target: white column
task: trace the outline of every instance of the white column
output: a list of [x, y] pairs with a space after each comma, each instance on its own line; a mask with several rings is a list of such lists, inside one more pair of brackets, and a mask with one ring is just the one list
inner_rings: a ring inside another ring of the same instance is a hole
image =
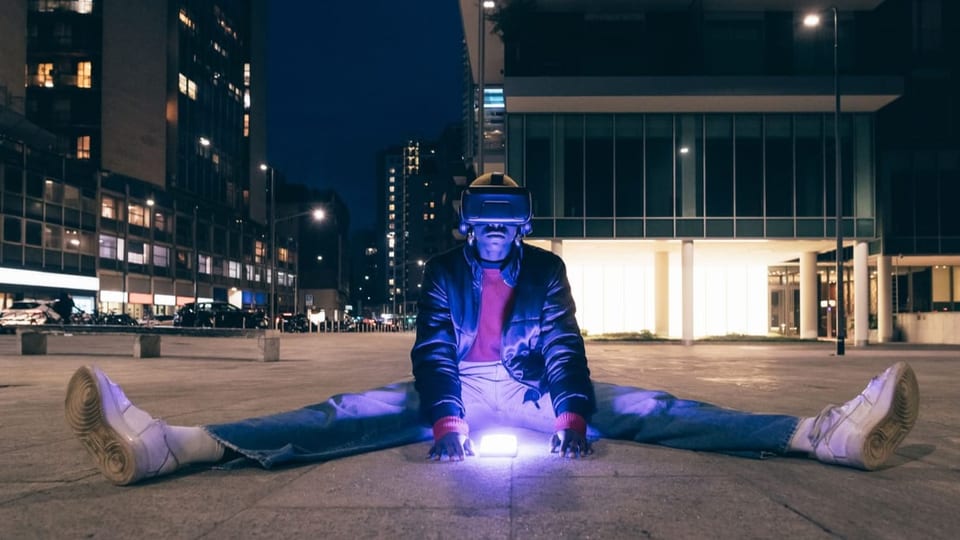
[[800, 254], [800, 339], [816, 339], [818, 335], [818, 323], [819, 307], [818, 300], [817, 252], [805, 252]]
[[877, 305], [878, 325], [878, 342], [885, 343], [892, 341], [893, 335], [892, 283], [891, 264], [890, 257], [881, 255], [877, 259], [878, 307]]
[[868, 245], [864, 242], [859, 242], [854, 247], [854, 346], [864, 346], [868, 345], [869, 329], [869, 286], [868, 263]]
[[654, 283], [655, 325], [654, 332], [657, 336], [664, 337], [669, 337], [669, 307], [670, 303], [669, 292], [669, 253], [664, 251], [657, 251], [654, 256]]
[[694, 292], [693, 287], [694, 281], [693, 270], [694, 248], [692, 240], [683, 240], [682, 249], [682, 343], [688, 346], [693, 344], [693, 335], [694, 331], [693, 320]]
[[555, 240], [551, 240], [551, 244], [550, 248], [552, 253], [562, 258], [563, 254], [563, 241], [554, 239]]

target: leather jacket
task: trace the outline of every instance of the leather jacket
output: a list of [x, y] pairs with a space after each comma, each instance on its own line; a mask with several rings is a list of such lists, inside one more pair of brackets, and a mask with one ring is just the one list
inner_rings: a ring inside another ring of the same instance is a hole
[[[513, 250], [501, 272], [506, 283], [515, 289], [513, 305], [503, 329], [500, 360], [512, 378], [530, 388], [524, 399], [538, 401], [542, 394], [549, 393], [555, 413], [574, 412], [588, 420], [595, 408], [595, 399], [581, 334], [575, 318], [575, 308], [563, 261], [553, 253], [536, 247], [522, 244]], [[420, 295], [416, 342], [411, 352], [412, 366], [422, 414], [431, 423], [444, 416], [465, 416], [458, 366], [476, 340], [480, 310], [482, 269], [474, 247], [465, 245], [434, 257], [426, 264]]]

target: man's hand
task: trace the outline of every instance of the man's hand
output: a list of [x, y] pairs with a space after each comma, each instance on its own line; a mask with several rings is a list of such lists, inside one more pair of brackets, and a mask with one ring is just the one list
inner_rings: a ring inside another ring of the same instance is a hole
[[550, 449], [551, 453], [559, 453], [561, 457], [567, 457], [576, 458], [585, 457], [593, 453], [592, 446], [585, 436], [573, 429], [564, 429], [556, 432], [551, 438]]
[[467, 436], [456, 432], [449, 432], [436, 441], [430, 449], [427, 458], [439, 461], [445, 457], [450, 461], [463, 461], [466, 456], [475, 456], [472, 442]]

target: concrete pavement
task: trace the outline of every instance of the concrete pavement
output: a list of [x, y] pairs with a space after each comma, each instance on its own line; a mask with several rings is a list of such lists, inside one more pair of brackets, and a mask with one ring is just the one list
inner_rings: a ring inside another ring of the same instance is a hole
[[594, 379], [670, 391], [676, 395], [759, 412], [815, 415], [826, 403], [841, 403], [857, 394], [872, 376], [900, 358], [909, 361], [917, 372], [921, 393], [920, 420], [887, 469], [869, 473], [792, 458], [758, 460], [601, 440], [592, 458], [567, 462], [547, 454], [545, 435], [521, 432], [521, 452], [518, 458], [473, 458], [459, 464], [424, 461], [428, 444], [417, 444], [324, 463], [278, 469], [194, 470], [131, 487], [116, 487], [105, 481], [63, 422], [63, 393], [72, 371], [86, 363], [98, 363], [138, 406], [175, 424], [215, 423], [276, 412], [319, 401], [332, 394], [367, 389], [407, 377], [412, 334], [283, 335], [280, 363], [256, 363], [256, 339], [164, 336], [161, 359], [133, 359], [128, 336], [53, 336], [46, 356], [17, 356], [15, 336], [0, 336], [0, 538], [254, 538], [259, 537], [412, 538], [955, 538], [960, 530], [960, 348], [897, 345], [848, 348], [847, 357], [833, 357], [831, 343], [648, 344], [588, 343]]

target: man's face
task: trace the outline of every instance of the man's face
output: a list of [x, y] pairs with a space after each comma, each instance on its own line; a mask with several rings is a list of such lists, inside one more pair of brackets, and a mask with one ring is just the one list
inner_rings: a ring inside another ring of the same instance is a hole
[[474, 225], [475, 244], [481, 258], [488, 261], [502, 261], [509, 255], [512, 248], [519, 229], [517, 225], [493, 224], [481, 224]]

